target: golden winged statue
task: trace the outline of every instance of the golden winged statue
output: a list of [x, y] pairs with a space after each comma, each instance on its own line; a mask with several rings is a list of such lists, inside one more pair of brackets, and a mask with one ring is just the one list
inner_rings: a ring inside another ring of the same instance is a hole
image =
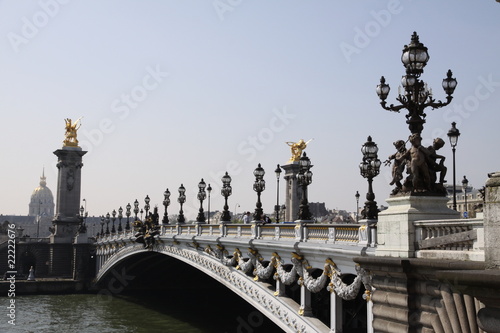
[[292, 155], [288, 161], [289, 163], [299, 161], [302, 154], [302, 151], [306, 148], [308, 143], [312, 141], [314, 139], [311, 139], [306, 142], [302, 139], [301, 139], [297, 142], [286, 142], [286, 144], [290, 146]]
[[73, 123], [71, 119], [70, 118], [66, 118], [65, 120], [66, 124], [65, 129], [66, 130], [65, 135], [65, 139], [63, 142], [63, 146], [76, 147], [78, 147], [77, 132], [81, 125], [80, 121], [82, 117], [78, 119]]

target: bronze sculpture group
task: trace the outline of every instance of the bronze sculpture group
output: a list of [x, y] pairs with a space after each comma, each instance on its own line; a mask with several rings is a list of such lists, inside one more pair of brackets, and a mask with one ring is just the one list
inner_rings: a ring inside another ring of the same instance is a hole
[[[402, 140], [398, 140], [393, 143], [397, 151], [389, 157], [384, 163], [389, 166], [393, 160], [392, 173], [392, 180], [390, 185], [396, 185], [390, 195], [405, 194], [445, 195], [446, 195], [446, 190], [444, 186], [447, 169], [444, 163], [445, 157], [436, 153], [437, 151], [444, 146], [444, 140], [440, 138], [436, 138], [431, 146], [425, 147], [421, 145], [422, 139], [419, 133], [413, 133], [408, 140], [412, 145], [408, 150], [406, 147], [406, 142]], [[403, 175], [405, 169], [407, 174], [406, 179]], [[438, 171], [440, 173], [439, 178], [439, 182], [437, 175]]]

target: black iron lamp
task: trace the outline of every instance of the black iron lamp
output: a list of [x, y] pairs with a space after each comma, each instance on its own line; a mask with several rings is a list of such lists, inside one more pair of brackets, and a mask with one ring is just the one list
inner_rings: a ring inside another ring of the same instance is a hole
[[208, 203], [207, 207], [208, 206], [207, 208], [208, 212], [207, 211], [208, 224], [210, 224], [210, 197], [212, 189], [212, 188], [209, 183], [208, 186], [206, 190], [208, 194], [208, 200], [207, 205]]
[[279, 200], [279, 183], [280, 177], [282, 170], [280, 167], [279, 163], [276, 168], [275, 172], [277, 180], [277, 199], [275, 207], [275, 217], [276, 223], [279, 223], [279, 213], [280, 209]]
[[302, 156], [299, 160], [299, 172], [297, 176], [298, 181], [298, 185], [302, 187], [302, 195], [301, 202], [299, 207], [298, 218], [300, 220], [312, 220], [312, 215], [309, 209], [307, 193], [307, 188], [312, 182], [312, 173], [309, 169], [312, 167], [310, 159], [307, 156], [305, 151]]
[[170, 196], [171, 194], [168, 187], [164, 193], [164, 198], [163, 202], [164, 208], [164, 214], [162, 222], [164, 225], [169, 224], [168, 214], [167, 210], [169, 205], [170, 205]]
[[145, 204], [144, 209], [146, 214], [145, 215], [145, 219], [149, 218], [148, 217], [148, 212], [150, 208], [150, 199], [148, 195], [145, 198]]
[[180, 209], [179, 214], [177, 220], [178, 223], [181, 224], [185, 223], [185, 218], [183, 212], [183, 204], [185, 203], [186, 199], [185, 191], [187, 190], [185, 188], [182, 183], [178, 190], [179, 193], [178, 202], [180, 205]]
[[265, 189], [265, 182], [263, 178], [265, 174], [265, 172], [260, 163], [259, 163], [257, 168], [255, 169], [253, 173], [255, 177], [255, 181], [253, 187], [254, 191], [258, 192], [257, 193], [257, 199], [256, 208], [253, 217], [255, 222], [256, 221], [261, 221], [263, 216], [262, 204], [261, 201], [260, 196], [261, 198], [261, 194]]
[[451, 70], [448, 70], [446, 78], [443, 79], [442, 86], [447, 95], [445, 102], [437, 101], [433, 98], [432, 90], [428, 87], [426, 83], [419, 79], [430, 57], [426, 47], [419, 41], [419, 37], [415, 31], [411, 38], [410, 44], [404, 46], [401, 60], [406, 70], [406, 75], [402, 76], [401, 84], [403, 88], [403, 92], [399, 91], [398, 96], [396, 99], [401, 105], [387, 105], [386, 100], [391, 89], [382, 75], [380, 82], [376, 89], [377, 94], [381, 100], [380, 104], [385, 110], [398, 112], [402, 109], [408, 109], [407, 123], [412, 134], [418, 133], [422, 132], [425, 121], [426, 114], [424, 112], [425, 108], [430, 107], [433, 109], [441, 108], [449, 104], [453, 98], [452, 95], [457, 85], [457, 81], [453, 76]]
[[462, 181], [462, 185], [464, 193], [464, 210], [463, 214], [464, 218], [468, 218], [468, 213], [467, 198], [467, 194], [468, 180], [464, 174], [464, 176]]
[[206, 189], [206, 184], [202, 178], [198, 185], [199, 191], [197, 195], [197, 198], [200, 202], [200, 206], [198, 215], [196, 221], [199, 223], [204, 223], [205, 221], [205, 216], [203, 208], [203, 202], [206, 198], [206, 194], [205, 187]]
[[106, 233], [104, 234], [109, 235], [110, 233], [109, 228], [110, 216], [109, 211], [106, 215], [106, 221], [105, 219], [106, 225]]
[[368, 192], [366, 196], [367, 201], [365, 203], [363, 214], [363, 218], [370, 219], [378, 219], [378, 213], [377, 204], [375, 201], [375, 195], [373, 191], [372, 184], [373, 178], [379, 174], [381, 162], [378, 158], [378, 149], [377, 145], [373, 142], [371, 136], [368, 136], [367, 142], [362, 146], [361, 151], [363, 155], [363, 159], [359, 166], [361, 175], [368, 180]]
[[449, 138], [451, 147], [452, 147], [453, 169], [453, 209], [457, 211], [456, 194], [456, 169], [455, 156], [456, 148], [460, 134], [459, 130], [456, 127], [456, 122], [452, 122], [452, 128], [449, 130], [447, 134]]
[[116, 233], [115, 225], [116, 215], [116, 210], [113, 210], [112, 213], [112, 228], [111, 232], [112, 234]]
[[136, 199], [134, 203], [134, 208], [135, 220], [138, 220], [139, 207], [139, 203], [137, 199]]
[[226, 172], [222, 179], [221, 178], [223, 185], [221, 191], [221, 193], [225, 200], [225, 202], [222, 216], [221, 217], [221, 221], [225, 222], [229, 222], [231, 221], [231, 217], [228, 209], [229, 209], [228, 203], [227, 201], [228, 197], [232, 194], [231, 180], [232, 180], [228, 173]]
[[126, 207], [126, 212], [127, 220], [125, 230], [130, 230], [130, 225], [129, 220], [131, 213], [131, 206], [129, 202]]
[[122, 223], [121, 223], [123, 216], [123, 208], [120, 206], [118, 210], [118, 220], [119, 218], [118, 232], [122, 232], [123, 231], [122, 227]]

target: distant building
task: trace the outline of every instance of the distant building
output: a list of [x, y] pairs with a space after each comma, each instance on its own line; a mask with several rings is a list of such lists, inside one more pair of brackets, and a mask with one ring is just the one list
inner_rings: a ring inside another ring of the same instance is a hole
[[328, 210], [327, 210], [324, 202], [322, 203], [316, 202], [318, 203], [310, 202], [309, 205], [309, 209], [311, 213], [314, 218], [320, 218], [328, 215], [329, 214]]
[[[464, 217], [464, 212], [467, 212], [467, 217], [472, 218], [476, 217], [476, 214], [483, 211], [483, 195], [479, 189], [476, 189], [471, 186], [468, 186], [466, 191], [467, 199], [465, 199], [465, 193], [463, 187], [460, 185], [456, 185], [456, 197], [457, 211], [459, 211], [462, 218]], [[449, 200], [447, 204], [448, 208], [453, 209], [453, 185], [446, 185]]]
[[55, 205], [54, 202], [54, 198], [52, 192], [46, 185], [46, 178], [43, 172], [40, 178], [40, 182], [38, 187], [34, 189], [31, 198], [29, 205], [29, 211], [28, 216], [33, 216], [50, 217], [50, 220], [52, 220], [54, 213], [54, 209]]
[[27, 235], [31, 237], [46, 237], [50, 235], [49, 227], [50, 229], [54, 215], [54, 198], [51, 190], [46, 185], [46, 178], [43, 171], [40, 179], [39, 186], [34, 189], [30, 198], [28, 215], [0, 215], [0, 224], [3, 225], [7, 222], [15, 224], [16, 228], [24, 235]]

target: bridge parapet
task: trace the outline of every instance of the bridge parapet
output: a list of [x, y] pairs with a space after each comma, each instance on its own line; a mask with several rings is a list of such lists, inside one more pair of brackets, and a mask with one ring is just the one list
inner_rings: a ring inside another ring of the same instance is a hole
[[416, 234], [415, 238], [416, 258], [442, 259], [451, 259], [460, 260], [481, 261], [485, 261], [484, 244], [484, 226], [482, 217], [473, 219], [458, 219], [417, 221], [413, 222]]

